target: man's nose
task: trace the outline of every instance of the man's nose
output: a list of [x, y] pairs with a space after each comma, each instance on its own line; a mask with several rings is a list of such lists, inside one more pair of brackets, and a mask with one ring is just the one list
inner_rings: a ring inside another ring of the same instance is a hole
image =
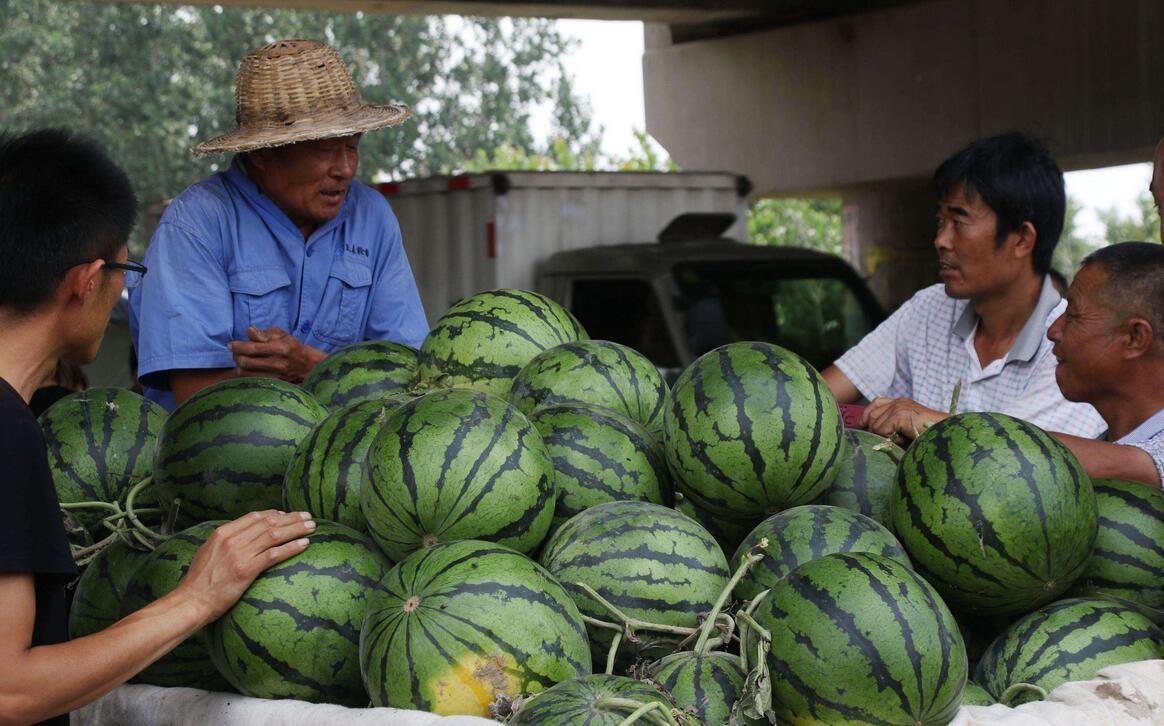
[[1061, 336], [1062, 325], [1065, 315], [1060, 314], [1048, 329], [1046, 334], [1048, 339], [1054, 342], [1058, 342]]
[[345, 151], [338, 154], [332, 166], [332, 175], [338, 178], [349, 179], [355, 176], [356, 171], [358, 164], [358, 155], [352, 154]]

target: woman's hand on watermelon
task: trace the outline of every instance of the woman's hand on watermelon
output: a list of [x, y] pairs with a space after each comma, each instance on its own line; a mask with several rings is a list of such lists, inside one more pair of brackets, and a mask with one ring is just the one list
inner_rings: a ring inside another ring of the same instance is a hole
[[908, 398], [894, 398], [876, 397], [864, 410], [861, 421], [861, 427], [870, 432], [884, 436], [896, 436], [905, 441], [913, 440], [931, 426], [947, 417], [946, 413], [927, 408]]
[[285, 513], [272, 510], [253, 512], [220, 526], [199, 549], [179, 589], [206, 609], [206, 623], [217, 619], [238, 600], [258, 575], [269, 567], [304, 551], [308, 545], [307, 535], [316, 528], [311, 514], [304, 512]]

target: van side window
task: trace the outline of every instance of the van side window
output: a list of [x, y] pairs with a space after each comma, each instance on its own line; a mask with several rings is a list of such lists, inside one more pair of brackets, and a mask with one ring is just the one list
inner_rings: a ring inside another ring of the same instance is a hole
[[613, 341], [630, 347], [643, 354], [661, 368], [673, 368], [681, 365], [653, 288], [643, 279], [586, 279], [572, 281], [570, 300], [571, 311], [583, 325], [592, 339]]

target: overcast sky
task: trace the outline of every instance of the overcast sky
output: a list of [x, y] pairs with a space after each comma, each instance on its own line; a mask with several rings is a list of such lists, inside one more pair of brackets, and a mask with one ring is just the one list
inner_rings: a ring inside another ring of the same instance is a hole
[[[632, 130], [645, 128], [641, 66], [643, 49], [642, 24], [638, 22], [563, 20], [558, 23], [563, 32], [580, 39], [578, 50], [564, 62], [575, 79], [577, 92], [589, 97], [595, 121], [605, 127], [604, 150], [610, 154], [624, 154], [635, 145]], [[1129, 214], [1134, 208], [1134, 200], [1150, 181], [1151, 167], [1147, 163], [1103, 169], [1068, 173], [1066, 179], [1068, 193], [1080, 201], [1084, 208], [1077, 220], [1084, 234], [1095, 235], [1100, 234], [1095, 210], [1115, 206]]]

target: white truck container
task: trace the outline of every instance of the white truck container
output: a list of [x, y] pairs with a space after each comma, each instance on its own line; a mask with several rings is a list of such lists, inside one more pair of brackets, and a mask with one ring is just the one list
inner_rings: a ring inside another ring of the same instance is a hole
[[727, 212], [736, 214], [737, 221], [726, 236], [746, 241], [746, 197], [752, 187], [746, 178], [728, 173], [672, 172], [505, 172], [433, 177], [380, 184], [401, 225], [404, 243], [430, 324], [435, 322], [456, 300], [479, 291], [501, 287], [534, 289], [537, 265], [554, 253], [583, 247], [652, 241], [672, 219], [685, 212]]

